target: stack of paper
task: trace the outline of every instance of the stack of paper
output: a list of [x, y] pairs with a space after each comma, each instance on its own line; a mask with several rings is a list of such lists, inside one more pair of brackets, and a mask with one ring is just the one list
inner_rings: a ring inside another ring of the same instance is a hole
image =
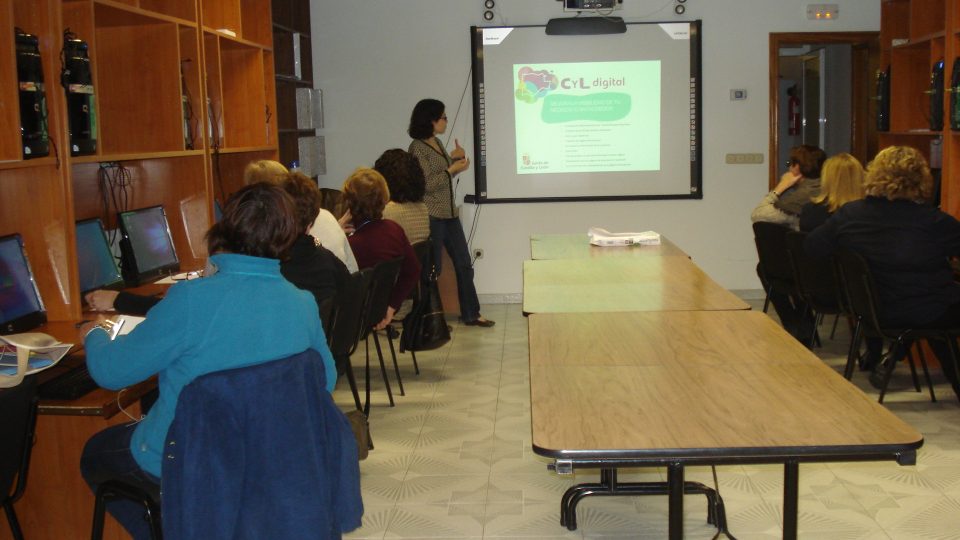
[[0, 388], [15, 386], [21, 382], [24, 376], [38, 372], [53, 366], [66, 355], [73, 345], [61, 343], [51, 336], [41, 333], [23, 333], [0, 336]]
[[660, 234], [653, 231], [637, 232], [612, 233], [603, 228], [591, 227], [588, 232], [590, 244], [603, 247], [612, 246], [645, 245], [661, 245]]

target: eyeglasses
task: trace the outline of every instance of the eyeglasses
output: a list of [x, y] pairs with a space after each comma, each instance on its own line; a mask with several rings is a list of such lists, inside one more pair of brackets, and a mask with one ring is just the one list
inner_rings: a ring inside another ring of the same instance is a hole
[[444, 114], [438, 119], [441, 120], [447, 120], [447, 116], [448, 115]]
[[789, 168], [798, 163], [795, 160], [789, 159], [786, 162], [786, 166]]

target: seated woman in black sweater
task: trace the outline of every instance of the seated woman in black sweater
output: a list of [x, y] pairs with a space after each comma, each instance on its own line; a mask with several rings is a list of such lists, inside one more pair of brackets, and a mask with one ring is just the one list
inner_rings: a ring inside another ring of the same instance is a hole
[[[922, 155], [915, 148], [894, 146], [882, 150], [868, 166], [865, 189], [867, 198], [847, 204], [840, 208], [822, 225], [810, 233], [805, 242], [805, 248], [811, 256], [826, 257], [841, 249], [855, 251], [866, 259], [876, 283], [880, 300], [879, 315], [881, 324], [892, 327], [960, 328], [960, 285], [954, 280], [948, 257], [960, 254], [960, 222], [953, 217], [925, 203], [932, 188], [932, 179], [928, 165]], [[945, 375], [960, 396], [957, 371], [945, 343], [931, 342], [931, 346], [939, 358]], [[899, 359], [905, 351], [900, 351], [892, 357]], [[873, 376], [870, 381], [876, 384], [878, 377]]]

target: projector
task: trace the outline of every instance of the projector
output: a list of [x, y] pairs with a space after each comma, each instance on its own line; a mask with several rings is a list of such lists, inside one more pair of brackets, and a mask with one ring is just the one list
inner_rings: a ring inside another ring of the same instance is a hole
[[564, 0], [564, 11], [581, 11], [604, 10], [621, 9], [622, 0]]

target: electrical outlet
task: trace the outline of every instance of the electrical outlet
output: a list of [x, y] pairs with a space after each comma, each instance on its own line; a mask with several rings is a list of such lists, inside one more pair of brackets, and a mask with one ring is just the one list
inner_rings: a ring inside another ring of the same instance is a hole
[[479, 259], [483, 258], [484, 251], [480, 248], [475, 248], [474, 250], [473, 248], [473, 253], [474, 259]]

